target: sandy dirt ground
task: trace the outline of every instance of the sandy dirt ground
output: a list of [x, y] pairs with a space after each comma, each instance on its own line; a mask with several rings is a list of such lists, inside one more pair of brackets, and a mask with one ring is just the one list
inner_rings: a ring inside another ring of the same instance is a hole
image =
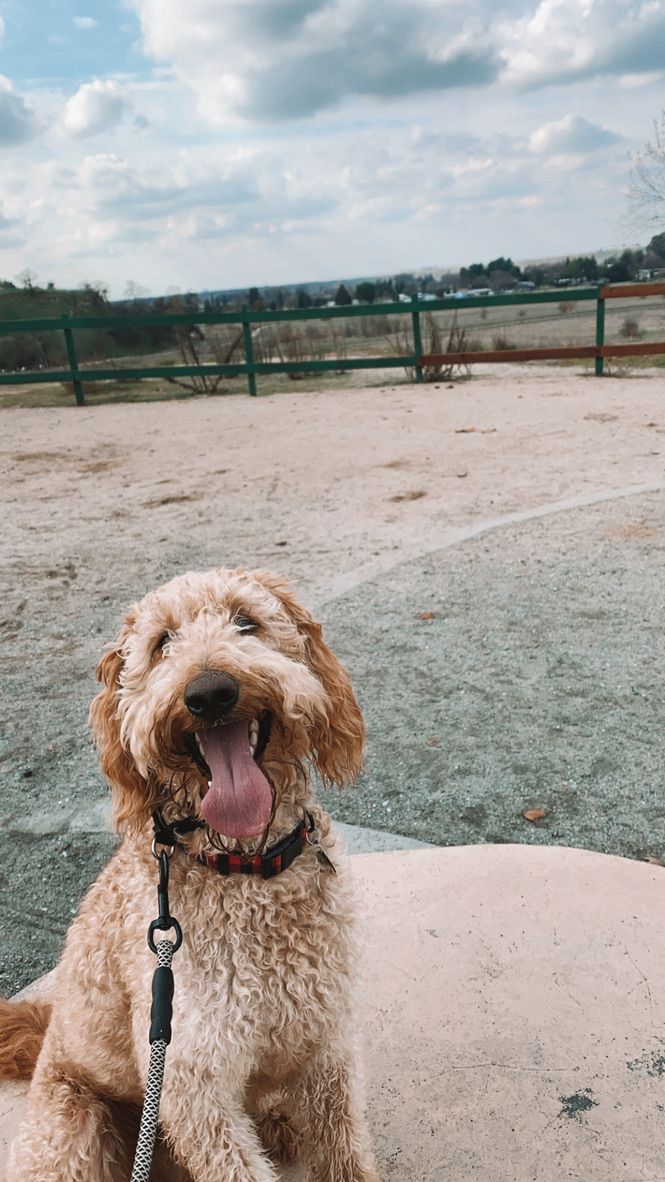
[[[3, 409], [0, 454], [3, 514], [2, 661], [0, 767], [0, 921], [7, 934], [0, 951], [0, 991], [10, 992], [51, 965], [77, 900], [112, 848], [103, 821], [104, 792], [85, 722], [98, 654], [118, 628], [123, 608], [149, 588], [184, 570], [238, 564], [276, 569], [292, 578], [302, 599], [319, 615], [336, 650], [349, 666], [369, 725], [367, 771], [357, 789], [327, 799], [337, 818], [444, 844], [515, 840], [578, 845], [633, 856], [660, 855], [665, 847], [662, 740], [665, 709], [662, 699], [665, 506], [665, 371], [598, 380], [566, 368], [497, 366], [464, 383], [212, 398], [85, 408]], [[522, 819], [525, 808], [547, 814], [535, 823]]]

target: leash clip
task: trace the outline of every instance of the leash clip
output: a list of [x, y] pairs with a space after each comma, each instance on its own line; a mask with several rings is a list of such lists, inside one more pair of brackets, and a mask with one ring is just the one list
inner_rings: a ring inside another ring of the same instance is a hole
[[149, 947], [153, 953], [158, 954], [158, 950], [154, 938], [154, 933], [158, 931], [165, 932], [173, 929], [175, 936], [173, 942], [173, 954], [180, 948], [183, 938], [182, 930], [177, 920], [170, 914], [168, 893], [169, 873], [169, 858], [173, 852], [173, 847], [165, 847], [157, 854], [156, 847], [157, 843], [155, 839], [152, 844], [153, 855], [159, 862], [158, 905], [159, 916], [151, 922], [149, 926], [147, 939]]

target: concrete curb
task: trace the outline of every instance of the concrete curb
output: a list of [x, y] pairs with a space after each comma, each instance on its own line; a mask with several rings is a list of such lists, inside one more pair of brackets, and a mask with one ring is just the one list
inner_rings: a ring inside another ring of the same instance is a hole
[[[5, 829], [38, 837], [58, 835], [69, 833], [109, 834], [110, 830], [110, 803], [106, 800], [100, 800], [85, 810], [73, 810], [59, 809], [35, 815], [26, 815], [14, 822], [10, 816], [1, 822]], [[347, 852], [351, 854], [422, 848], [428, 848], [431, 844], [397, 834], [339, 822], [334, 823], [343, 839]]]

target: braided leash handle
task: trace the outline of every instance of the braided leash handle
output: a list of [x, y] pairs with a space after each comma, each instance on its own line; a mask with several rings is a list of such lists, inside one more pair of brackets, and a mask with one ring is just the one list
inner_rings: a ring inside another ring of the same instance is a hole
[[[130, 1182], [148, 1182], [150, 1174], [158, 1124], [166, 1051], [171, 1031], [168, 1038], [157, 1038], [151, 1042], [151, 1047], [147, 1083], [133, 1168]], [[162, 969], [171, 974], [170, 968], [175, 946], [171, 940], [163, 939], [157, 944], [157, 967], [155, 979]]]
[[[158, 901], [158, 917], [150, 923], [148, 931], [148, 946], [158, 959], [152, 982], [152, 1001], [149, 1040], [151, 1046], [146, 1089], [134, 1162], [130, 1182], [148, 1182], [150, 1174], [157, 1132], [165, 1063], [166, 1050], [171, 1040], [172, 1005], [174, 986], [171, 964], [173, 956], [182, 944], [182, 931], [176, 919], [170, 914], [168, 890], [169, 880], [169, 859], [174, 847], [162, 845], [156, 828], [156, 835], [152, 845], [152, 852], [159, 864]], [[173, 940], [163, 937], [157, 944], [154, 937], [157, 931], [164, 932], [172, 930], [174, 934]]]

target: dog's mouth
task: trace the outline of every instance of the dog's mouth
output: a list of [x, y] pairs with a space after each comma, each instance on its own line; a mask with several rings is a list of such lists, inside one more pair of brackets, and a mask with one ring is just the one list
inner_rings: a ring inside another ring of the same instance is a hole
[[272, 820], [273, 804], [273, 789], [261, 768], [260, 763], [270, 737], [271, 717], [270, 712], [265, 712], [258, 718], [221, 722], [207, 727], [189, 736], [187, 743], [188, 753], [199, 770], [206, 778], [208, 787], [199, 809], [201, 816], [212, 829], [221, 834], [237, 838], [255, 837], [264, 832]]

